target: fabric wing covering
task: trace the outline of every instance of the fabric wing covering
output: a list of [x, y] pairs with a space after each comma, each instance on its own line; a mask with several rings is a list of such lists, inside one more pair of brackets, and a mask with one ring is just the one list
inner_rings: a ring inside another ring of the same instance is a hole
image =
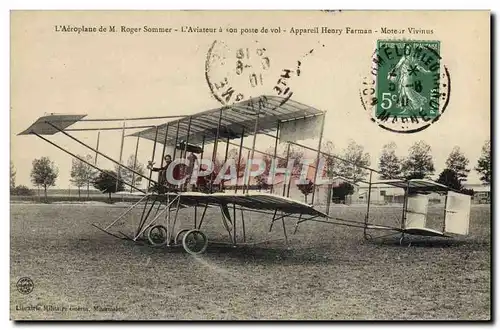
[[447, 203], [445, 221], [445, 231], [451, 233], [463, 235], [468, 235], [469, 231], [470, 210], [471, 206], [471, 197], [468, 195], [457, 193], [450, 191], [447, 196]]
[[317, 138], [320, 136], [321, 132], [322, 118], [318, 116], [314, 116], [299, 120], [287, 121], [280, 125], [279, 135], [279, 139], [283, 141], [292, 141], [292, 142], [310, 139]]
[[59, 132], [59, 130], [63, 130], [77, 122], [87, 115], [73, 115], [55, 114], [51, 114], [53, 115], [48, 115], [38, 118], [36, 122], [32, 124], [29, 128], [22, 132], [17, 135], [37, 134], [42, 135], [51, 135], [55, 134]]
[[223, 204], [235, 204], [246, 208], [260, 210], [268, 210], [272, 211], [276, 210], [291, 214], [299, 214], [315, 216], [327, 217], [327, 215], [315, 209], [310, 205], [285, 197], [280, 196], [267, 193], [258, 193], [254, 192], [250, 193], [219, 193], [207, 194], [199, 192], [182, 192], [177, 194], [171, 193], [172, 198], [178, 195], [180, 196], [180, 203], [187, 206], [203, 206], [206, 204], [216, 206]]
[[426, 220], [428, 211], [428, 199], [427, 195], [418, 194], [408, 197], [407, 206], [407, 215], [405, 221], [405, 228], [412, 227], [421, 228], [425, 228], [426, 224]]
[[[301, 121], [314, 116], [321, 117], [325, 112], [290, 99], [274, 96], [261, 96], [237, 103], [233, 105], [217, 108], [194, 114], [188, 117], [166, 123], [158, 126], [157, 142], [164, 144], [166, 135], [166, 145], [174, 145], [177, 138], [177, 142], [186, 141], [190, 144], [200, 145], [212, 143], [216, 138], [223, 139], [236, 139], [256, 133], [265, 133], [276, 131], [278, 126], [293, 121]], [[137, 136], [154, 141], [156, 134], [156, 128], [151, 128], [128, 135]], [[314, 126], [315, 120], [310, 120], [306, 126]], [[217, 129], [220, 121], [220, 130]], [[256, 121], [258, 125], [255, 131]]]
[[394, 180], [390, 179], [388, 180], [381, 180], [373, 183], [374, 185], [379, 184], [386, 184], [405, 189], [408, 188], [420, 192], [446, 192], [452, 190], [451, 188], [437, 182], [431, 180], [425, 179], [412, 179], [407, 181], [403, 180]]

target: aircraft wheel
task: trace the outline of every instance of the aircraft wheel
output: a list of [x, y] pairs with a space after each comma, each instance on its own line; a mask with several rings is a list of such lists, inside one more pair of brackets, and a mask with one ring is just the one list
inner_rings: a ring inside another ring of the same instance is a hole
[[167, 242], [167, 228], [162, 225], [155, 225], [149, 229], [147, 237], [148, 237], [148, 240], [152, 246], [159, 247], [163, 246], [168, 243]]
[[193, 229], [188, 231], [183, 237], [182, 242], [184, 249], [189, 253], [195, 255], [203, 253], [206, 249], [208, 245], [208, 240], [205, 234], [201, 231], [197, 229]]
[[175, 237], [174, 243], [175, 245], [180, 244], [182, 244], [182, 239], [185, 234], [189, 231], [191, 231], [188, 229], [184, 229], [179, 231], [178, 232]]
[[149, 240], [149, 235], [151, 227], [147, 227], [149, 228], [146, 228], [142, 234], [142, 239], [147, 240]]

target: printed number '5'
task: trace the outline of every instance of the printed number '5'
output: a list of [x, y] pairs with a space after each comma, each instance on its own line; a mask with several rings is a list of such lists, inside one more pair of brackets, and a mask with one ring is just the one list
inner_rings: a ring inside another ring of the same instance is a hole
[[382, 98], [381, 107], [384, 109], [388, 109], [392, 107], [391, 93], [382, 93]]

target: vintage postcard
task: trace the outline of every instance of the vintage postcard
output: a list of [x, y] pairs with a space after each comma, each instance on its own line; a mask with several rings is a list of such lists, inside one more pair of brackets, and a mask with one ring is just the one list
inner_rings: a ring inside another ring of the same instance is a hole
[[363, 11], [317, 10], [313, 11], [11, 11], [10, 290], [10, 319], [15, 320], [491, 320], [491, 290], [490, 11]]

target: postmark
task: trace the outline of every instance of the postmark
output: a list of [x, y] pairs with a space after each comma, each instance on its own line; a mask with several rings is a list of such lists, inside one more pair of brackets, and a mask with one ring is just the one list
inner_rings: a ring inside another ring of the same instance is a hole
[[448, 106], [451, 90], [451, 82], [449, 70], [442, 62], [440, 51], [440, 41], [404, 40], [378, 40], [376, 50], [373, 54], [370, 74], [364, 77], [360, 91], [360, 96], [363, 107], [368, 113], [372, 121], [387, 130], [402, 133], [414, 133], [427, 128], [439, 120]]
[[28, 277], [22, 277], [17, 281], [16, 285], [17, 291], [23, 294], [29, 294], [33, 291], [34, 287], [34, 282]]
[[[230, 106], [241, 101], [252, 100], [251, 108], [255, 110], [269, 109], [267, 96], [278, 96], [282, 98], [281, 102], [271, 108], [276, 108], [287, 102], [294, 95], [293, 81], [301, 76], [301, 68], [304, 58], [314, 52], [311, 50], [286, 66], [275, 62], [272, 51], [266, 46], [255, 41], [248, 45], [236, 45], [230, 46], [223, 41], [215, 40], [208, 49], [205, 65], [205, 77], [212, 96], [225, 106]], [[231, 108], [235, 111], [243, 111], [242, 109]]]
[[238, 102], [250, 99], [257, 96], [264, 95], [271, 91], [270, 85], [272, 80], [271, 75], [272, 67], [271, 56], [268, 49], [257, 42], [247, 46], [239, 45], [235, 47], [231, 47], [223, 41], [215, 40], [210, 47], [208, 51], [205, 66], [205, 77], [212, 95], [223, 105], [231, 105]]

